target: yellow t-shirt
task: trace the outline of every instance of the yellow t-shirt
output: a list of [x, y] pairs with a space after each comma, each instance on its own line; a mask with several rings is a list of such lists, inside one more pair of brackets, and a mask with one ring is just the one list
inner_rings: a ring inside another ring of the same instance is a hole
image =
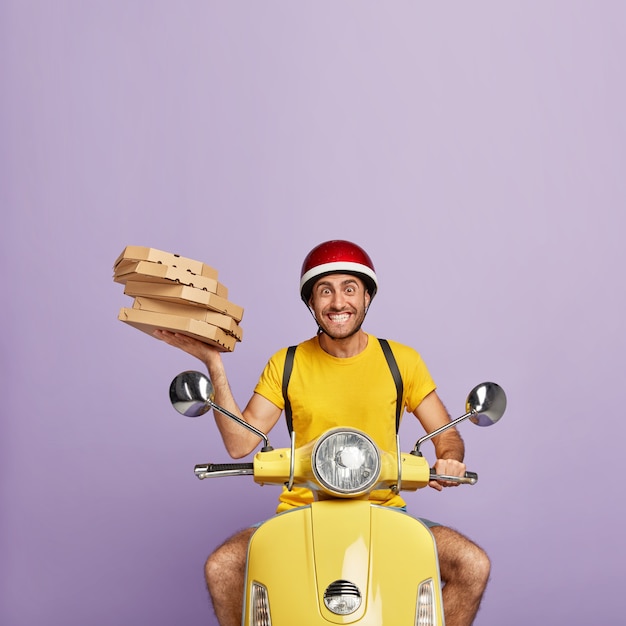
[[[294, 430], [298, 447], [314, 439], [330, 428], [341, 426], [357, 428], [367, 432], [381, 449], [396, 453], [396, 410], [397, 392], [392, 375], [379, 342], [369, 334], [367, 348], [354, 357], [340, 358], [329, 355], [321, 348], [317, 336], [298, 345], [288, 389], [288, 394], [292, 409]], [[403, 404], [405, 409], [412, 413], [426, 396], [436, 388], [424, 362], [415, 350], [397, 342], [389, 341], [403, 380]], [[282, 380], [287, 347], [273, 355], [267, 364], [254, 391], [284, 410]], [[284, 489], [280, 497], [278, 512], [309, 503], [314, 499], [309, 489], [295, 488], [290, 492]], [[379, 504], [404, 507], [403, 499], [389, 490], [378, 490], [371, 493], [369, 499]]]

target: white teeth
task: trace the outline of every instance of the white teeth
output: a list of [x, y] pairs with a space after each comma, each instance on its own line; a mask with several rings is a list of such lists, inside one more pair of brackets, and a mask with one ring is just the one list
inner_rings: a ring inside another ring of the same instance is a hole
[[349, 314], [345, 313], [343, 314], [331, 315], [329, 316], [332, 321], [336, 322], [340, 322], [347, 321], [349, 318]]

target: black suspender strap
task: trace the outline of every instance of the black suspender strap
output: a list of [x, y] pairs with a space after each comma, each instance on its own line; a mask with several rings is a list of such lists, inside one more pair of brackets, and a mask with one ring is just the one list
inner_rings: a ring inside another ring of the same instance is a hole
[[294, 357], [297, 346], [290, 346], [287, 351], [283, 374], [282, 387], [282, 391], [285, 405], [284, 410], [289, 434], [291, 435], [293, 429], [292, 420], [292, 410], [287, 391], [288, 389], [289, 381], [293, 367]]
[[[393, 377], [397, 392], [396, 411], [396, 433], [399, 431], [400, 421], [403, 409], [403, 384], [401, 375], [395, 358], [387, 340], [378, 338], [380, 344]], [[283, 374], [282, 385], [282, 392], [285, 406], [284, 408], [288, 431], [291, 435], [293, 428], [292, 411], [290, 402], [288, 396], [288, 386], [293, 367], [295, 353], [297, 346], [290, 346], [287, 350]]]
[[397, 392], [396, 413], [396, 433], [398, 433], [403, 409], [403, 384], [401, 375], [395, 358], [387, 340], [378, 338], [378, 339], [394, 379]]

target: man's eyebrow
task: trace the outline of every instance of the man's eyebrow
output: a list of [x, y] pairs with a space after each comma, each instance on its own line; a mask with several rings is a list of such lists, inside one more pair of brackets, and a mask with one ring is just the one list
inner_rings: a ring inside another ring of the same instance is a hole
[[[317, 288], [323, 286], [332, 286], [332, 282], [324, 279], [320, 279], [316, 284], [315, 287]], [[353, 283], [358, 285], [357, 279], [353, 278], [349, 278], [342, 281], [340, 285], [345, 285]]]

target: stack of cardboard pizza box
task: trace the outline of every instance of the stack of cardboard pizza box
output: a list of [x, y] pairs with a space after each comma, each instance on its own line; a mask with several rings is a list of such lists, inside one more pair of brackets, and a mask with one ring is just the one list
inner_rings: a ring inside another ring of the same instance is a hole
[[127, 246], [114, 263], [114, 281], [124, 285], [124, 293], [134, 298], [132, 306], [120, 309], [118, 319], [151, 335], [157, 328], [185, 334], [217, 347], [223, 351], [233, 351], [237, 342], [242, 340], [243, 333], [240, 324], [243, 314], [243, 308], [229, 301], [227, 288], [219, 282], [217, 271], [204, 263], [152, 248], [136, 246]]

